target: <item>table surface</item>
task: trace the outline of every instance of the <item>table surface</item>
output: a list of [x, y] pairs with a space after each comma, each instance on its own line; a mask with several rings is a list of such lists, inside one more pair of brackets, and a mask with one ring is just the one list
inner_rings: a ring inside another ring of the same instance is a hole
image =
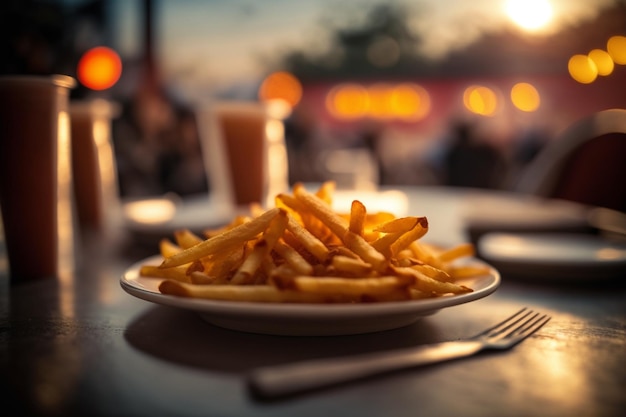
[[[6, 272], [0, 276], [0, 362], [3, 407], [16, 415], [67, 416], [201, 416], [406, 416], [623, 416], [626, 409], [626, 330], [626, 293], [623, 280], [582, 283], [543, 283], [538, 279], [523, 281], [504, 278], [498, 291], [484, 299], [440, 311], [406, 327], [373, 334], [325, 337], [293, 337], [260, 335], [227, 330], [210, 325], [191, 312], [153, 304], [130, 296], [121, 289], [119, 279], [124, 270], [153, 250], [125, 245], [115, 246], [91, 239], [81, 245], [81, 261], [71, 279], [40, 281], [9, 286]], [[308, 359], [372, 352], [468, 337], [525, 306], [550, 314], [553, 319], [527, 340], [510, 350], [398, 372], [275, 401], [261, 401], [250, 394], [245, 378], [256, 367]], [[409, 213], [429, 216], [432, 239], [451, 244], [466, 239], [459, 211], [469, 195], [460, 189], [419, 188], [407, 189]]]

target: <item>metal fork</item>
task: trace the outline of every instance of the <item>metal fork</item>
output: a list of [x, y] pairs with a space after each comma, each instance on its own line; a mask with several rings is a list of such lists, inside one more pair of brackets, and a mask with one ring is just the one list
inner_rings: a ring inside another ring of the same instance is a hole
[[431, 344], [403, 349], [345, 357], [305, 361], [291, 364], [260, 368], [252, 372], [249, 379], [250, 387], [257, 396], [268, 398], [288, 395], [397, 370], [469, 356], [487, 349], [509, 349], [529, 336], [550, 320], [549, 316], [524, 308], [509, 318], [469, 339]]

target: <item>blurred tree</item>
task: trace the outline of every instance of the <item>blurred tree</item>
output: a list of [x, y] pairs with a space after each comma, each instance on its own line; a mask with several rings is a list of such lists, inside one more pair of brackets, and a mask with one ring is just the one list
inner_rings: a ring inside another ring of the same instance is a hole
[[292, 51], [282, 56], [279, 66], [293, 73], [301, 79], [354, 77], [375, 78], [391, 74], [400, 75], [413, 71], [416, 67], [429, 66], [429, 62], [415, 52], [421, 40], [410, 28], [408, 22], [409, 13], [405, 8], [398, 5], [381, 4], [372, 8], [367, 14], [362, 25], [332, 28], [331, 43], [326, 50], [318, 54], [297, 50]]
[[409, 9], [396, 4], [383, 4], [372, 7], [362, 24], [350, 23], [343, 27], [328, 26], [324, 30], [330, 31], [331, 42], [322, 53], [302, 50], [293, 50], [279, 57], [278, 67], [289, 70], [305, 82], [312, 79], [379, 78], [408, 77], [412, 79], [422, 77], [487, 76], [567, 73], [567, 68], [563, 64], [573, 54], [584, 53], [594, 48], [603, 48], [609, 36], [626, 31], [626, 0], [617, 0], [599, 9], [596, 18], [571, 22], [555, 33], [543, 36], [530, 36], [510, 26], [501, 26], [498, 30], [486, 31], [476, 41], [462, 48], [450, 50], [446, 55], [436, 59], [420, 54], [419, 49], [422, 39], [409, 24], [421, 10], [415, 8]]

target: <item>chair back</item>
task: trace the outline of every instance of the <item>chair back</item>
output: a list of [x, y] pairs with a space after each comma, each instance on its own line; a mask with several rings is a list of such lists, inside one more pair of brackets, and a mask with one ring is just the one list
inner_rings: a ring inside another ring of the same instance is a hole
[[518, 191], [545, 197], [563, 199], [626, 212], [626, 109], [611, 109], [598, 112], [573, 124], [552, 142], [548, 144], [526, 168], [517, 187]]

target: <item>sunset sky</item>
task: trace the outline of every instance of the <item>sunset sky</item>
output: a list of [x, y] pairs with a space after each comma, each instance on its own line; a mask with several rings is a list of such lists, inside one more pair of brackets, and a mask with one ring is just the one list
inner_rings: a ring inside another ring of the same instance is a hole
[[[255, 82], [263, 76], [264, 64], [283, 51], [298, 49], [311, 51], [326, 49], [332, 29], [359, 26], [370, 7], [381, 3], [375, 0], [263, 0], [195, 0], [173, 1], [156, 1], [156, 38], [157, 52], [165, 77], [186, 95], [202, 94], [217, 87]], [[539, 27], [532, 29], [523, 29], [540, 36], [583, 20], [593, 19], [599, 10], [613, 4], [615, 0], [522, 0], [519, 7], [511, 0], [398, 0], [390, 2], [407, 7], [409, 28], [423, 39], [421, 52], [438, 58], [453, 50], [467, 45], [486, 32], [497, 31], [507, 25], [521, 24]], [[141, 44], [140, 5], [138, 1], [117, 0], [112, 2], [113, 30], [115, 46], [123, 56], [137, 54]]]

